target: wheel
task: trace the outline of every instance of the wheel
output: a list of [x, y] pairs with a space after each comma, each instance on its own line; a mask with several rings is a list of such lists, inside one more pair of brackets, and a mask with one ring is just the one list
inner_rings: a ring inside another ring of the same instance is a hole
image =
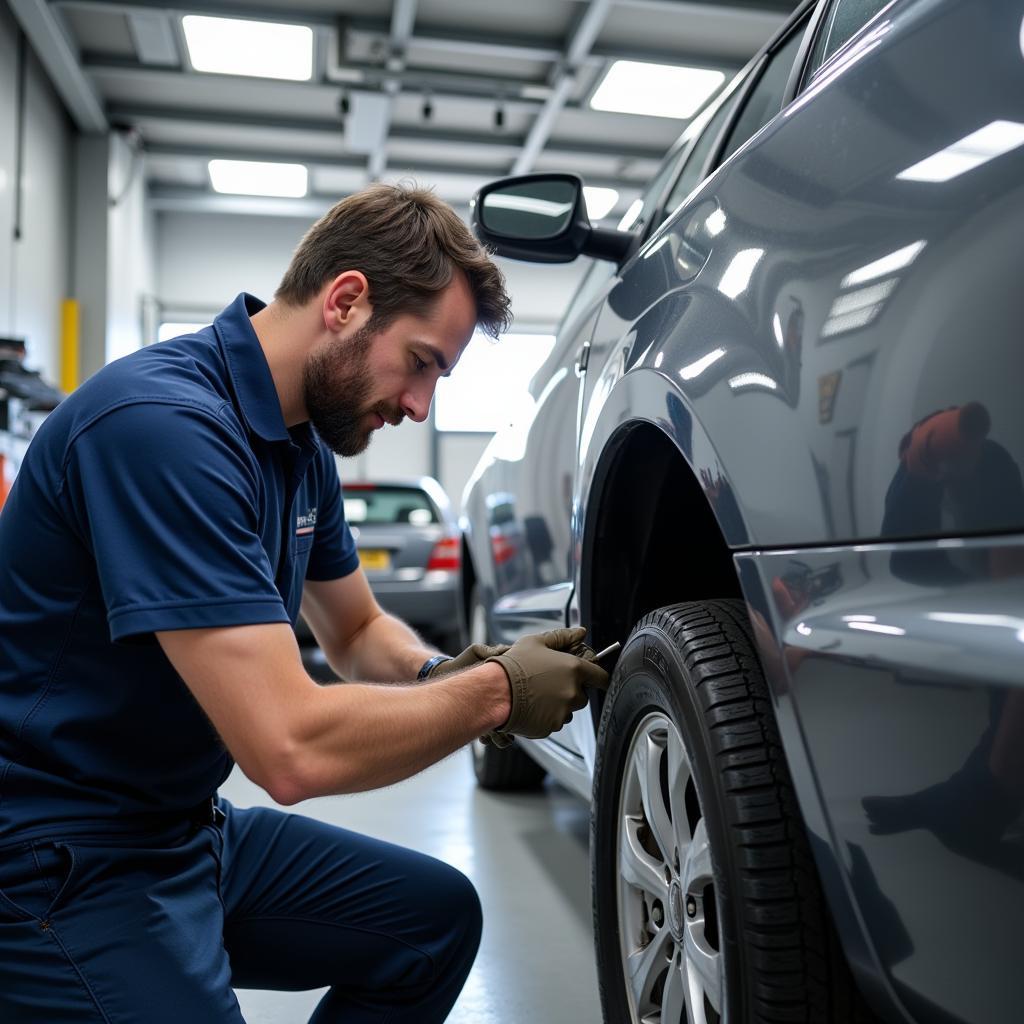
[[596, 947], [604, 1020], [637, 1024], [756, 1024], [763, 1022], [869, 1022], [842, 955], [817, 878], [742, 601], [719, 601], [673, 605], [647, 614], [633, 630], [620, 655], [602, 714], [597, 745], [591, 843]]
[[[469, 746], [474, 774], [480, 787], [489, 790], [500, 791], [538, 789], [546, 777], [546, 771], [515, 744], [500, 749], [476, 739]], [[486, 611], [480, 597], [478, 587], [474, 586], [471, 593], [469, 622], [470, 634], [470, 643], [488, 643]]]

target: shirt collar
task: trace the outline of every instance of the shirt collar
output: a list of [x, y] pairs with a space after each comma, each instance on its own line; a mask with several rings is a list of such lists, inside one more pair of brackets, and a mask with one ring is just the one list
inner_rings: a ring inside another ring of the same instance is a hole
[[265, 303], [244, 291], [216, 317], [214, 327], [223, 352], [242, 414], [250, 430], [268, 442], [292, 441], [284, 422], [279, 399], [266, 358], [249, 317], [265, 308]]

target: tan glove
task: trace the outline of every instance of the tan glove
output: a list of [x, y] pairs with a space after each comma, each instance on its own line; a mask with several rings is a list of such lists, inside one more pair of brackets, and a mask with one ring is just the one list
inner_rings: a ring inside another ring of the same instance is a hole
[[[594, 653], [582, 643], [586, 628], [560, 628], [541, 634], [530, 634], [520, 639], [504, 653], [486, 659], [500, 664], [509, 678], [512, 697], [512, 707], [508, 720], [497, 730], [483, 738], [500, 747], [508, 746], [512, 734], [533, 738], [546, 737], [567, 723], [574, 712], [586, 706], [588, 698], [583, 688], [588, 686], [603, 690], [608, 687], [609, 675], [586, 657]], [[582, 656], [572, 652], [581, 649]]]
[[458, 655], [435, 666], [427, 675], [426, 679], [436, 679], [452, 673], [475, 667], [491, 657], [502, 654], [510, 649], [508, 644], [489, 645], [478, 643], [469, 646]]

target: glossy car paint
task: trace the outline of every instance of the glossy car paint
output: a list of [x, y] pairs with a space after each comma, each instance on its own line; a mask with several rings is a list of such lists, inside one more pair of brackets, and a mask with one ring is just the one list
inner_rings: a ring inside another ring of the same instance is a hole
[[[604, 555], [593, 540], [609, 464], [626, 432], [643, 423], [669, 438], [705, 495], [734, 558], [776, 700], [788, 758], [834, 915], [859, 982], [888, 1020], [1006, 1022], [1020, 1020], [1024, 851], [1020, 815], [1024, 800], [1022, 697], [1024, 686], [1024, 528], [1020, 468], [1024, 459], [1024, 351], [1019, 271], [1024, 230], [1024, 146], [978, 155], [979, 129], [1008, 139], [1024, 124], [1023, 7], [1009, 0], [898, 0], [851, 41], [774, 120], [707, 179], [624, 267], [596, 264], [568, 316], [548, 362], [533, 380], [533, 414], [493, 442], [464, 497], [470, 549], [494, 633], [506, 638], [553, 623], [590, 621], [589, 577]], [[914, 427], [935, 412], [980, 407], [987, 413], [985, 438], [950, 460]], [[499, 579], [484, 541], [486, 496], [500, 492], [514, 504], [517, 545]], [[593, 724], [579, 714], [555, 741], [592, 768]], [[974, 167], [952, 172], [974, 144]], [[928, 811], [938, 802], [961, 828]], [[574, 369], [588, 345], [582, 382]]]

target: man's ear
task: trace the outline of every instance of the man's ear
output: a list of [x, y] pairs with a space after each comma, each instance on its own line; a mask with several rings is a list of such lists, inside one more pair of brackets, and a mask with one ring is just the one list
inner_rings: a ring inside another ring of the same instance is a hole
[[328, 330], [338, 332], [354, 327], [358, 328], [367, 322], [372, 314], [372, 308], [369, 302], [369, 286], [365, 275], [356, 270], [344, 270], [325, 286], [322, 308], [324, 323]]

